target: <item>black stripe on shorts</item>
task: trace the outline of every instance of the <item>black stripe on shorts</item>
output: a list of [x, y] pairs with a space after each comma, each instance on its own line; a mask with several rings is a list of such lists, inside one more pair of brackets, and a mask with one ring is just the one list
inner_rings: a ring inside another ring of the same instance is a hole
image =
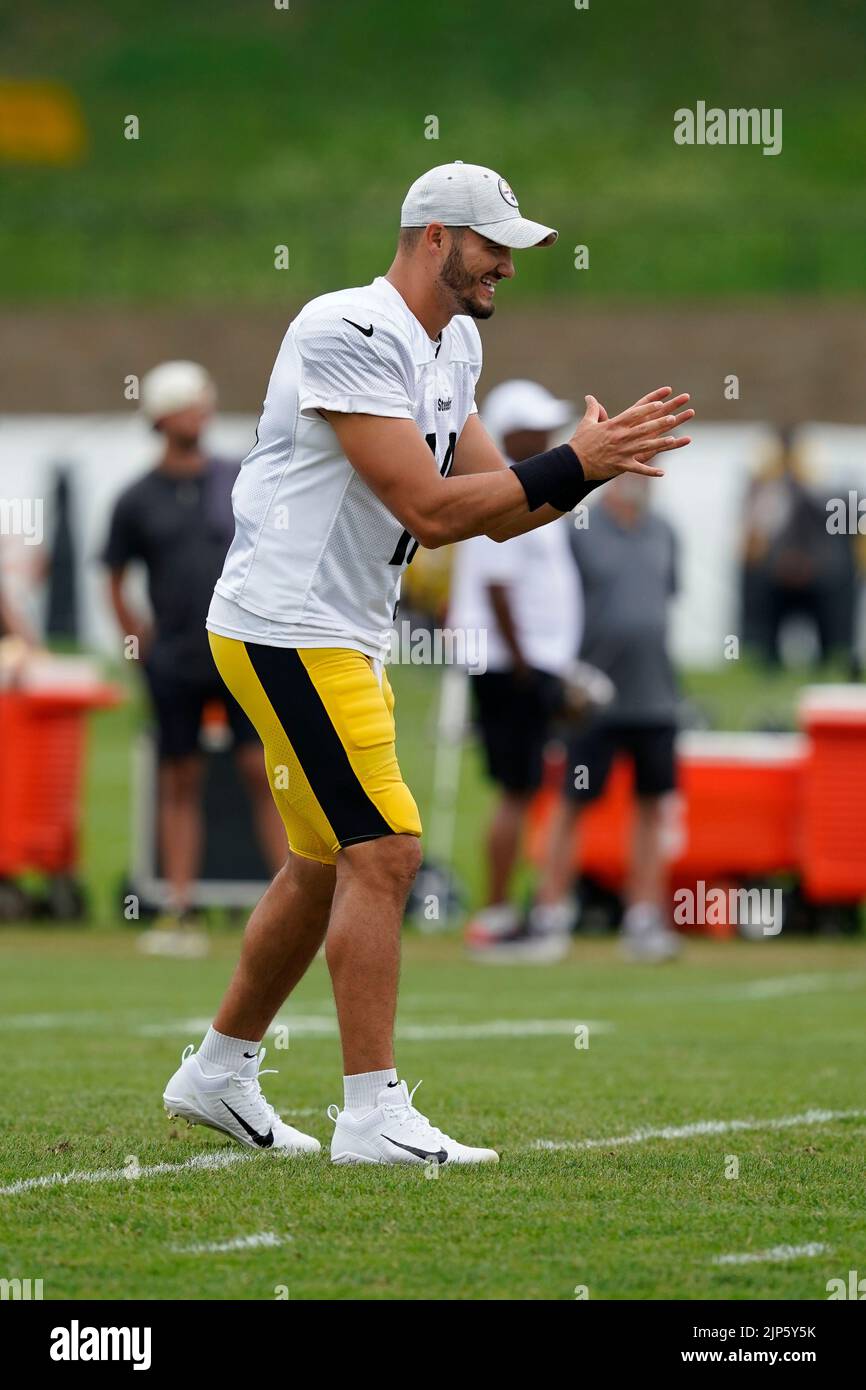
[[245, 649], [283, 729], [292, 746], [314, 794], [334, 831], [340, 846], [394, 833], [365, 790], [352, 767], [345, 749], [309, 674], [296, 649], [272, 647], [254, 643], [245, 643]]

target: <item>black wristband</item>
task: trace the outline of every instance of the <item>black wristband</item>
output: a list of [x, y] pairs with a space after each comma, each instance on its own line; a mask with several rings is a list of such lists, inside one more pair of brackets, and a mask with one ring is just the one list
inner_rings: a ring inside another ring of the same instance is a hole
[[547, 503], [562, 512], [569, 512], [590, 492], [598, 486], [599, 482], [586, 482], [579, 457], [567, 443], [511, 465], [526, 494], [529, 511], [533, 511]]

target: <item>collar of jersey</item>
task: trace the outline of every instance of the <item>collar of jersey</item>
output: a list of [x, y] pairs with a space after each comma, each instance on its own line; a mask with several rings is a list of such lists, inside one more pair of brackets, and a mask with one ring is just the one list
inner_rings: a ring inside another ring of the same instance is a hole
[[435, 358], [440, 348], [440, 340], [431, 340], [424, 327], [411, 310], [401, 294], [385, 276], [377, 276], [373, 283], [379, 286], [383, 286], [387, 292], [397, 300], [402, 308], [411, 318], [417, 326], [425, 341], [431, 349], [431, 361]]

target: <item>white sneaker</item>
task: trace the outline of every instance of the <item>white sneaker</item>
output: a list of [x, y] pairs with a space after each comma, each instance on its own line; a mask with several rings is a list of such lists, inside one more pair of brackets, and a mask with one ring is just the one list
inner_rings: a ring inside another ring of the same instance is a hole
[[639, 902], [629, 906], [623, 917], [621, 933], [621, 950], [629, 960], [653, 963], [660, 963], [674, 959], [680, 954], [682, 946], [681, 936], [667, 926], [662, 913], [655, 904]]
[[509, 903], [502, 903], [481, 908], [466, 924], [464, 938], [467, 948], [471, 950], [482, 950], [513, 938], [519, 934], [521, 926], [521, 914], [515, 906]]
[[530, 910], [526, 934], [511, 940], [494, 942], [482, 953], [477, 953], [474, 958], [488, 964], [555, 964], [567, 959], [571, 951], [571, 934], [577, 915], [571, 899], [552, 904], [537, 904]]
[[469, 1147], [458, 1143], [432, 1125], [411, 1103], [420, 1081], [409, 1093], [405, 1080], [380, 1090], [375, 1108], [358, 1118], [334, 1105], [329, 1106], [327, 1114], [335, 1124], [331, 1147], [331, 1162], [341, 1164], [371, 1163], [378, 1164], [465, 1164], [498, 1163], [500, 1157], [494, 1150]]
[[272, 1150], [291, 1155], [319, 1153], [321, 1147], [319, 1141], [285, 1123], [262, 1095], [259, 1079], [266, 1049], [262, 1048], [238, 1071], [209, 1075], [203, 1070], [192, 1044], [183, 1051], [181, 1065], [167, 1085], [163, 1097], [165, 1108], [169, 1116], [185, 1119], [191, 1125], [202, 1124], [226, 1134], [245, 1146], [257, 1150]]

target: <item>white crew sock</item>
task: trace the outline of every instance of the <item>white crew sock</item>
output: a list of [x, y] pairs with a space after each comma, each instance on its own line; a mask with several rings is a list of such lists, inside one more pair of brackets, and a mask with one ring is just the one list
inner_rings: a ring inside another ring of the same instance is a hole
[[210, 1026], [196, 1055], [205, 1073], [209, 1075], [215, 1075], [221, 1072], [238, 1072], [245, 1068], [249, 1068], [252, 1059], [256, 1058], [261, 1046], [261, 1040], [247, 1040], [234, 1038], [220, 1033]]
[[398, 1076], [394, 1068], [344, 1076], [344, 1108], [352, 1114], [363, 1114], [376, 1107], [379, 1092], [390, 1084], [397, 1086]]

